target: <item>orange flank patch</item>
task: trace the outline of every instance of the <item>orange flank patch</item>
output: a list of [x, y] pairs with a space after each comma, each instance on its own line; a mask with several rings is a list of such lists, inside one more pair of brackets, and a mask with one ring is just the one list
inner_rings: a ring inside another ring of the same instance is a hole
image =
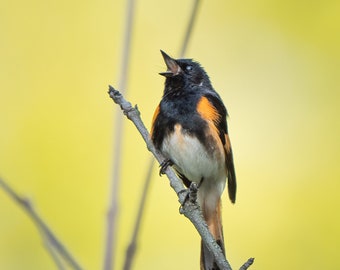
[[154, 130], [154, 124], [156, 119], [159, 114], [160, 110], [160, 106], [158, 105], [154, 113], [152, 120], [152, 124], [150, 134], [150, 136], [151, 138]]

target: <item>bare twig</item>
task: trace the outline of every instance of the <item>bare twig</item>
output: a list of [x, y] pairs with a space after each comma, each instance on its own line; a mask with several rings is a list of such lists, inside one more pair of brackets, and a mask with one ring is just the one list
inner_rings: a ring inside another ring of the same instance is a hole
[[131, 269], [131, 267], [134, 257], [137, 246], [137, 239], [140, 228], [141, 223], [145, 207], [147, 197], [150, 183], [151, 181], [152, 170], [154, 162], [154, 159], [151, 159], [148, 167], [148, 171], [146, 176], [145, 179], [144, 187], [143, 188], [141, 200], [140, 200], [138, 212], [136, 220], [132, 237], [130, 243], [126, 252], [126, 256], [123, 270], [127, 270]]
[[[117, 219], [119, 207], [118, 202], [120, 186], [121, 166], [121, 152], [123, 124], [121, 114], [116, 112], [115, 126], [114, 130], [116, 131], [115, 136], [113, 160], [112, 177], [109, 208], [107, 217], [107, 221], [105, 250], [103, 270], [111, 270], [113, 266], [117, 236]], [[120, 75], [118, 84], [121, 90], [125, 92], [127, 81], [128, 68], [131, 42], [133, 21], [135, 6], [135, 0], [128, 0], [126, 6], [126, 10], [127, 12], [125, 25], [122, 56], [120, 70]]]
[[[183, 186], [181, 181], [169, 166], [165, 171], [165, 173], [168, 177], [170, 181], [170, 185], [176, 192], [182, 206], [181, 213], [185, 215], [194, 225], [201, 236], [207, 247], [213, 254], [218, 265], [221, 269], [232, 270], [228, 262], [225, 258], [220, 247], [216, 242], [210, 232], [201, 214], [198, 204], [186, 199], [187, 191]], [[156, 150], [149, 136], [149, 134], [140, 117], [140, 114], [137, 107], [132, 107], [131, 103], [125, 100], [121, 93], [113, 88], [112, 86], [109, 86], [109, 94], [113, 101], [119, 105], [128, 119], [132, 121], [142, 136], [146, 144], [149, 151], [151, 151], [160, 164], [164, 161], [163, 155]]]
[[180, 53], [180, 57], [182, 58], [185, 56], [189, 42], [192, 32], [194, 25], [196, 21], [196, 17], [198, 12], [198, 8], [199, 6], [200, 0], [194, 0], [193, 6], [191, 11], [191, 15], [189, 20], [187, 28], [182, 45], [182, 47]]
[[51, 247], [55, 248], [68, 264], [74, 269], [80, 270], [82, 268], [77, 262], [71, 254], [56, 236], [43, 220], [38, 214], [29, 200], [25, 198], [18, 195], [4, 180], [0, 178], [0, 186], [16, 203], [20, 205], [33, 221], [40, 232], [43, 236], [44, 240], [48, 242], [51, 246]]
[[249, 258], [248, 261], [243, 264], [240, 268], [240, 270], [246, 270], [253, 264], [254, 260], [254, 258]]

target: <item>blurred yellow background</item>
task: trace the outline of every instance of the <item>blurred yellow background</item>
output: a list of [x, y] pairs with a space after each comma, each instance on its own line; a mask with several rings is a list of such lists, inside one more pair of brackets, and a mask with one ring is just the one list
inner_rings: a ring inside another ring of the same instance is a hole
[[[250, 257], [255, 257], [255, 264], [249, 269], [340, 269], [340, 263], [337, 256], [340, 246], [340, 119], [340, 1], [263, 1], [203, 1], [187, 54], [201, 62], [210, 76], [214, 86], [224, 100], [230, 114], [229, 125], [238, 179], [237, 204], [231, 205], [224, 193], [224, 227], [228, 260], [236, 270]], [[40, 0], [18, 1], [2, 1], [0, 13], [0, 175], [21, 194], [30, 198], [39, 212], [85, 269], [102, 269], [106, 216], [109, 198], [116, 107], [107, 95], [107, 84], [117, 86], [121, 56], [125, 1], [44, 1]], [[148, 127], [154, 110], [162, 95], [164, 79], [156, 73], [166, 70], [159, 49], [163, 49], [175, 58], [178, 54], [193, 1], [150, 1], [137, 1], [129, 75], [127, 99], [137, 104]], [[199, 238], [192, 225], [178, 213], [178, 202], [165, 177], [160, 178], [155, 168], [133, 269], [199, 269]], [[38, 233], [28, 216], [0, 189], [0, 269], [55, 269]], [[124, 134], [119, 224], [116, 267], [121, 269], [136, 212], [149, 157], [143, 141], [131, 123], [124, 119]]]

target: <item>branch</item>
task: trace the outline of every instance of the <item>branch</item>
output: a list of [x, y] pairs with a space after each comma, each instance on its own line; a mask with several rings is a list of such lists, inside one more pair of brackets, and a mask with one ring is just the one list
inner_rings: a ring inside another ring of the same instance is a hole
[[[170, 181], [170, 186], [176, 191], [180, 204], [182, 205], [181, 212], [185, 216], [192, 222], [209, 250], [213, 254], [218, 265], [222, 269], [231, 270], [230, 265], [223, 254], [221, 249], [211, 234], [202, 216], [199, 206], [195, 200], [186, 200], [188, 192], [183, 186], [182, 182], [176, 175], [172, 169], [169, 166], [165, 171], [165, 173], [168, 177]], [[146, 144], [148, 149], [155, 157], [159, 163], [162, 163], [165, 159], [161, 153], [156, 150], [151, 140], [148, 132], [140, 117], [140, 113], [138, 110], [137, 106], [133, 107], [130, 102], [126, 101], [120, 92], [116, 90], [111, 86], [109, 86], [109, 95], [115, 103], [119, 105], [128, 119], [132, 121], [142, 136]]]
[[23, 209], [29, 216], [35, 224], [38, 229], [42, 235], [43, 239], [47, 242], [49, 252], [50, 252], [51, 256], [55, 259], [54, 253], [51, 253], [51, 247], [55, 248], [59, 253], [72, 268], [77, 270], [81, 270], [82, 268], [73, 257], [63, 244], [60, 242], [52, 231], [38, 214], [29, 200], [17, 194], [4, 180], [0, 178], [0, 186], [17, 204], [23, 208]]

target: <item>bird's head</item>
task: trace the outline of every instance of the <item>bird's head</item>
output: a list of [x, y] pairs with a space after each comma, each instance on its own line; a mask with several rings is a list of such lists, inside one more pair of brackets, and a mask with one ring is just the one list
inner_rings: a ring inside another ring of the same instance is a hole
[[183, 84], [187, 84], [199, 86], [203, 86], [211, 88], [210, 80], [207, 74], [203, 68], [199, 63], [194, 61], [191, 59], [174, 59], [161, 50], [161, 52], [167, 67], [167, 71], [159, 73], [161, 75], [166, 77], [166, 82], [182, 82]]

